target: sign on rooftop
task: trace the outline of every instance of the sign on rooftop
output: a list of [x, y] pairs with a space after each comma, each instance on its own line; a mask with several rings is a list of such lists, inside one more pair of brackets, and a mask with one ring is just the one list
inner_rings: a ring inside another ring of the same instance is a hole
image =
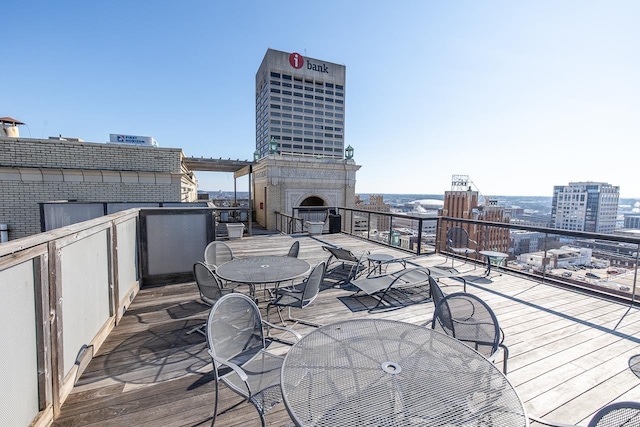
[[158, 147], [158, 143], [154, 138], [146, 136], [141, 136], [118, 134], [110, 134], [110, 139], [109, 143], [123, 144], [143, 146], [149, 146]]

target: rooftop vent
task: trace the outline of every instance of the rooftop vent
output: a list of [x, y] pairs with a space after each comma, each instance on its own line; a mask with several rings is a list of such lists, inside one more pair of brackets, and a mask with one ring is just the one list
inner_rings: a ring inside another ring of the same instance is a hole
[[19, 137], [19, 132], [18, 125], [24, 125], [26, 124], [10, 117], [0, 117], [0, 123], [2, 131], [2, 136], [12, 137], [17, 138]]

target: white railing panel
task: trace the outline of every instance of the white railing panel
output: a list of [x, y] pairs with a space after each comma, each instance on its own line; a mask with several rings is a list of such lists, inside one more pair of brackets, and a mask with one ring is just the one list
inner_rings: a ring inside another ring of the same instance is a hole
[[132, 287], [137, 283], [138, 278], [137, 233], [136, 235], [137, 225], [137, 221], [134, 217], [133, 219], [120, 223], [116, 225], [117, 237], [117, 244], [118, 270], [116, 274], [118, 275], [119, 290], [118, 301], [122, 301], [129, 293]]
[[150, 275], [157, 275], [191, 271], [195, 262], [204, 260], [203, 248], [207, 245], [207, 215], [203, 213], [195, 213], [191, 214], [169, 215], [147, 215], [147, 227], [148, 269]]
[[107, 238], [107, 230], [103, 230], [61, 248], [62, 306], [63, 340], [63, 370], [65, 377], [74, 365], [78, 355], [85, 345], [89, 345], [110, 317], [109, 302], [109, 262]]
[[0, 271], [0, 342], [2, 346], [0, 353], [0, 426], [28, 426], [39, 412], [38, 392], [37, 363], [36, 321], [34, 287], [34, 274], [33, 259]]

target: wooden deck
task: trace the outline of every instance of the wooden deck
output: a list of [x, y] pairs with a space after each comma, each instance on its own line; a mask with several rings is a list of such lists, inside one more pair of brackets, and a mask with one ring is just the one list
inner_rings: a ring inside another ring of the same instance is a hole
[[[602, 299], [506, 274], [488, 279], [482, 277], [483, 267], [457, 263], [469, 282], [467, 291], [480, 296], [494, 309], [504, 331], [510, 352], [508, 377], [522, 398], [529, 413], [559, 422], [586, 424], [596, 410], [610, 402], [622, 400], [640, 400], [640, 380], [629, 368], [630, 357], [640, 353], [640, 315], [639, 310]], [[143, 288], [121, 321], [94, 356], [64, 404], [54, 426], [197, 426], [210, 424], [214, 399], [211, 366], [204, 337], [196, 333], [187, 336], [186, 331], [205, 320], [208, 313], [207, 307], [199, 302], [196, 284], [188, 283]], [[325, 324], [341, 319], [365, 317], [389, 318], [420, 324], [431, 319], [434, 305], [430, 302], [396, 300], [397, 308], [368, 313], [371, 300], [348, 298], [350, 291], [329, 287], [321, 292], [319, 298], [298, 316]], [[407, 254], [344, 235], [334, 234], [314, 237], [304, 236], [264, 235], [228, 242], [238, 257], [265, 254], [285, 254], [294, 238], [301, 243], [300, 257], [313, 265], [328, 258], [328, 253], [321, 249], [325, 243], [346, 247], [355, 252], [387, 253], [406, 258]], [[222, 384], [217, 426], [261, 425], [255, 409]], [[291, 422], [283, 405], [279, 403], [266, 417], [268, 425], [283, 425]], [[411, 259], [420, 265], [432, 266], [445, 261], [439, 255]], [[462, 291], [461, 282], [442, 278], [445, 293]], [[277, 352], [286, 352], [287, 346], [275, 342], [271, 348]], [[299, 325], [295, 328], [303, 334], [310, 329]]]

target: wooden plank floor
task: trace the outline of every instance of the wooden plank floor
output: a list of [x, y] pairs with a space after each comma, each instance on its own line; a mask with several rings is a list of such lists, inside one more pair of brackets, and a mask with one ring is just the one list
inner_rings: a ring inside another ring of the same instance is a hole
[[[529, 279], [506, 274], [488, 279], [482, 277], [483, 267], [457, 262], [457, 266], [469, 282], [467, 291], [480, 296], [494, 309], [506, 336], [505, 341], [510, 351], [508, 377], [522, 398], [529, 413], [563, 423], [586, 424], [596, 410], [610, 402], [622, 400], [640, 400], [640, 380], [629, 368], [630, 357], [640, 354], [640, 314], [638, 310], [599, 298], [539, 283]], [[211, 365], [203, 335], [185, 333], [206, 319], [208, 307], [198, 302], [195, 283], [184, 283], [142, 289], [121, 321], [95, 355], [64, 404], [54, 426], [197, 426], [210, 424], [214, 400]], [[432, 319], [433, 303], [426, 301], [403, 305], [406, 301], [397, 300], [398, 307], [369, 313], [366, 309], [370, 301], [345, 298], [352, 292], [336, 288], [328, 288], [298, 316], [324, 324], [344, 319], [366, 317], [387, 318], [422, 324]], [[356, 252], [388, 253], [398, 257], [408, 257], [406, 253], [377, 245], [342, 234], [315, 236], [262, 235], [228, 242], [237, 257], [265, 254], [285, 254], [294, 239], [301, 241], [300, 257], [313, 265], [328, 258], [328, 253], [322, 250], [323, 243], [342, 246]], [[255, 409], [222, 385], [217, 425], [226, 426], [261, 425]], [[290, 422], [284, 406], [280, 404], [266, 416], [268, 425], [283, 425]], [[426, 267], [445, 262], [441, 256], [411, 257], [411, 261]], [[441, 279], [445, 293], [462, 291], [461, 282], [449, 279]], [[286, 353], [287, 346], [275, 342], [270, 348], [275, 352]], [[295, 328], [304, 335], [311, 329], [300, 325]]]

